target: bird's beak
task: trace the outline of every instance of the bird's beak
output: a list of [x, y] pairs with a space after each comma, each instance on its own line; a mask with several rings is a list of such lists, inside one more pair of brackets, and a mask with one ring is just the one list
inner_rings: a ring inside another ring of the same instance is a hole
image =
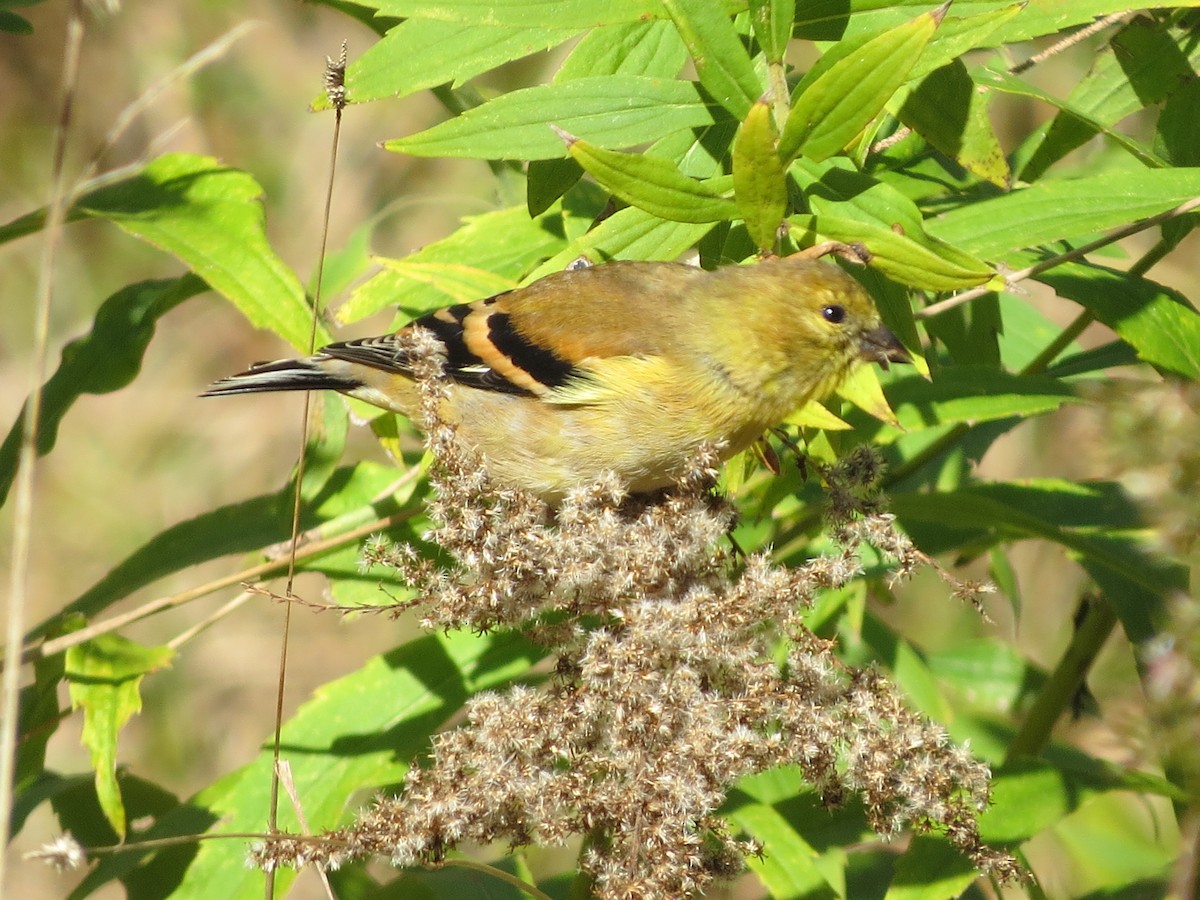
[[888, 369], [888, 364], [892, 362], [902, 363], [911, 361], [911, 356], [892, 332], [884, 326], [880, 325], [861, 334], [859, 355], [862, 359], [879, 363], [884, 369]]

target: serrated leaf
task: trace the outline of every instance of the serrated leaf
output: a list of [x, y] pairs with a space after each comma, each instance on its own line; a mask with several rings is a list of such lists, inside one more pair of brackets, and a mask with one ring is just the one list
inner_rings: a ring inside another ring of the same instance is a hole
[[[427, 245], [404, 259], [405, 263], [422, 264], [469, 265], [505, 280], [518, 279], [536, 263], [563, 247], [573, 228], [582, 232], [591, 221], [594, 211], [577, 217], [553, 209], [532, 219], [524, 207], [513, 207], [466, 218], [463, 225], [451, 235]], [[353, 322], [389, 307], [400, 306], [412, 317], [451, 303], [452, 298], [429, 283], [419, 283], [388, 268], [361, 285], [336, 312], [338, 323]]]
[[1079, 303], [1136, 349], [1139, 357], [1157, 367], [1194, 379], [1200, 379], [1200, 315], [1182, 295], [1145, 278], [1092, 264], [1068, 263], [1038, 275], [1036, 279], [1051, 286], [1061, 295]]
[[1018, 250], [1111, 228], [1166, 211], [1200, 194], [1200, 167], [1101, 174], [1075, 179], [1044, 179], [1033, 186], [955, 209], [925, 223], [929, 233], [980, 257], [999, 258]]
[[[446, 83], [459, 84], [503, 64], [557, 46], [578, 34], [581, 27], [557, 29], [525, 25], [482, 27], [472, 24], [423, 19], [408, 19], [391, 29], [346, 68], [345, 82], [347, 102], [360, 103], [387, 98], [397, 98]], [[314, 110], [330, 109], [328, 96], [323, 93], [311, 103]]]
[[677, 74], [688, 58], [687, 50], [672, 22], [660, 20], [598, 27], [587, 32], [574, 47], [553, 78], [556, 83], [584, 77], [627, 75], [672, 78]]
[[[309, 824], [314, 829], [332, 828], [342, 822], [348, 800], [362, 792], [400, 781], [410, 759], [426, 749], [429, 738], [472, 693], [501, 686], [526, 672], [541, 652], [514, 635], [477, 636], [460, 632], [449, 636], [424, 636], [367, 662], [360, 670], [322, 686], [285, 725], [281, 738]], [[261, 831], [271, 785], [272, 753], [268, 745], [254, 761], [220, 779], [159, 820], [145, 834], [146, 838], [213, 833]], [[240, 840], [202, 840], [171, 895], [174, 899], [261, 896], [262, 873], [245, 867], [246, 843]], [[82, 888], [116, 877], [123, 877], [141, 861], [136, 850], [103, 860], [84, 882]], [[298, 831], [293, 810], [281, 803], [280, 828]], [[281, 869], [276, 884], [284, 891], [296, 872]]]
[[126, 830], [125, 811], [116, 777], [117, 743], [119, 732], [133, 715], [141, 710], [140, 684], [144, 675], [168, 666], [175, 652], [167, 647], [146, 647], [114, 634], [99, 636], [69, 649], [66, 654], [65, 671], [72, 708], [85, 711], [81, 742], [89, 749], [95, 776], [96, 791], [106, 818], [118, 835], [123, 838]]
[[[78, 398], [85, 394], [102, 394], [117, 390], [131, 382], [140, 370], [142, 359], [160, 317], [188, 298], [207, 289], [203, 281], [191, 274], [178, 279], [144, 282], [128, 286], [105, 300], [97, 312], [90, 333], [67, 344], [63, 350], [60, 365], [43, 387], [37, 442], [38, 455], [44, 455], [53, 450], [61, 421]], [[0, 450], [0, 507], [4, 503], [16, 473], [23, 420], [23, 412], [11, 428]]]
[[601, 186], [629, 204], [661, 218], [678, 222], [700, 224], [726, 220], [738, 216], [738, 206], [710, 183], [695, 180], [683, 174], [671, 161], [639, 153], [623, 153], [604, 149], [568, 135], [566, 139], [570, 154]]
[[884, 394], [876, 368], [868, 365], [858, 365], [836, 390], [837, 395], [883, 422], [898, 429], [901, 425]]
[[709, 0], [662, 0], [692, 58], [700, 82], [712, 97], [738, 119], [743, 119], [764, 88], [738, 33], [722, 6]]
[[385, 142], [385, 149], [421, 156], [443, 156], [488, 159], [550, 159], [565, 156], [566, 150], [549, 125], [556, 125], [601, 147], [625, 147], [651, 141], [680, 130], [711, 124], [714, 120], [712, 111], [694, 83], [637, 76], [605, 76], [541, 85], [508, 93], [425, 131]]
[[866, 40], [845, 40], [826, 53], [798, 85], [793, 105], [780, 140], [780, 155], [787, 161], [802, 153], [811, 160], [821, 161], [835, 154], [850, 142], [879, 113], [906, 79], [941, 20], [941, 11], [926, 12], [907, 23]]
[[776, 133], [770, 108], [765, 102], [757, 102], [751, 108], [734, 141], [732, 159], [734, 192], [738, 209], [752, 238], [759, 249], [766, 252], [774, 249], [781, 223], [786, 213], [788, 200], [786, 174], [776, 149]]
[[[273, 251], [266, 236], [261, 187], [245, 172], [220, 165], [215, 159], [187, 154], [169, 154], [152, 161], [135, 176], [81, 197], [74, 207], [78, 213], [105, 219], [176, 257], [236, 306], [255, 327], [267, 328], [299, 349], [308, 347], [312, 314], [299, 280]], [[328, 333], [318, 325], [317, 343], [328, 343]]]
[[1011, 179], [1011, 172], [1003, 150], [988, 118], [988, 95], [978, 92], [962, 62], [957, 60], [930, 73], [910, 94], [899, 111], [899, 118], [941, 152], [954, 159], [971, 172], [1000, 187], [1007, 187]]

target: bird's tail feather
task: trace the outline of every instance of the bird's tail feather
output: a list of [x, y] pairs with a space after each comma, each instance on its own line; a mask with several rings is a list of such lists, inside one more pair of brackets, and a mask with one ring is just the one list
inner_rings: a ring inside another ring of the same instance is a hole
[[244, 372], [218, 380], [199, 396], [204, 397], [263, 392], [323, 390], [348, 391], [361, 386], [361, 382], [329, 371], [321, 365], [328, 358], [318, 356], [305, 359], [293, 359], [259, 363]]

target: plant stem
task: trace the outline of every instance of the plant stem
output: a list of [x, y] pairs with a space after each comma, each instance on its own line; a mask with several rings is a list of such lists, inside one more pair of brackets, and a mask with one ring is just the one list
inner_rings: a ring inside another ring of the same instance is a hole
[[1022, 756], [1038, 756], [1048, 743], [1054, 726], [1063, 710], [1075, 695], [1103, 645], [1115, 628], [1118, 620], [1112, 606], [1101, 597], [1090, 600], [1066, 650], [1038, 696], [1007, 751], [1006, 762]]

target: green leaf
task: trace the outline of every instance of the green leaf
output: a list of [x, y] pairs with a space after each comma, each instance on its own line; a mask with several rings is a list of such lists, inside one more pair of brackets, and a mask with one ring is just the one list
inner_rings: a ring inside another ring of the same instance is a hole
[[769, 63], [781, 63], [784, 59], [792, 36], [793, 22], [795, 15], [795, 0], [750, 0], [749, 4], [751, 24], [757, 41]]
[[772, 897], [801, 897], [816, 900], [831, 900], [842, 895], [833, 888], [819, 864], [821, 855], [785, 817], [775, 806], [764, 803], [744, 803], [727, 815], [728, 820], [762, 845], [763, 852], [747, 859], [747, 865], [759, 879]]
[[784, 127], [780, 143], [780, 155], [787, 161], [802, 153], [811, 160], [820, 161], [834, 155], [854, 139], [884, 108], [895, 92], [904, 82], [935, 31], [945, 10], [939, 9], [919, 16], [912, 21], [871, 38], [843, 41], [825, 54], [798, 85], [791, 113]]
[[1148, 148], [1137, 141], [1109, 127], [1103, 122], [1072, 106], [1069, 101], [1059, 99], [1006, 72], [985, 68], [974, 68], [971, 73], [973, 81], [982, 88], [986, 88], [1017, 96], [1037, 99], [1069, 114], [1071, 118], [1085, 124], [1095, 132], [1103, 134], [1115, 144], [1125, 150], [1136, 160], [1149, 167], [1162, 167], [1166, 164]]
[[[312, 314], [299, 280], [274, 252], [266, 237], [261, 187], [247, 173], [219, 165], [214, 159], [186, 154], [170, 154], [153, 161], [133, 177], [83, 196], [74, 206], [79, 213], [109, 220], [124, 230], [177, 257], [214, 290], [228, 298], [256, 327], [268, 328], [297, 348], [308, 348]], [[318, 326], [318, 342], [328, 343], [328, 334]]]
[[691, 56], [701, 83], [712, 97], [739, 120], [744, 118], [752, 105], [763, 92], [763, 86], [739, 34], [721, 5], [710, 0], [662, 0]]
[[33, 29], [32, 24], [25, 18], [7, 10], [0, 10], [0, 32], [5, 32], [13, 34], [33, 34]]
[[[14, 786], [16, 796], [11, 834], [18, 834], [23, 824], [23, 815], [26, 810], [31, 811], [43, 794], [46, 771], [46, 746], [63, 719], [59, 706], [58, 690], [65, 673], [65, 654], [54, 654], [33, 659], [33, 682], [20, 689], [17, 733], [20, 737], [16, 752]], [[55, 637], [79, 630], [87, 623], [82, 616], [65, 615], [57, 620], [47, 637]]]
[[[1017, 18], [997, 33], [996, 42], [1010, 43], [1028, 40], [1035, 37], [1054, 34], [1072, 26], [1090, 24], [1096, 19], [1116, 13], [1127, 13], [1131, 8], [1118, 0], [1076, 0], [1071, 3], [1041, 3], [1025, 5]], [[1183, 0], [1179, 2], [1165, 2], [1158, 0], [1137, 8], [1144, 9], [1192, 8], [1198, 5], [1197, 0]]]
[[516, 287], [516, 281], [479, 268], [458, 264], [416, 261], [409, 258], [402, 260], [382, 260], [383, 264], [391, 271], [416, 284], [426, 285], [444, 295], [453, 303], [463, 303], [505, 292]]
[[603, 147], [624, 147], [654, 140], [670, 133], [712, 123], [714, 114], [693, 83], [636, 76], [608, 76], [541, 85], [508, 93], [423, 132], [385, 142], [386, 149], [421, 156], [443, 156], [489, 159], [546, 159], [562, 157], [566, 150], [549, 126], [553, 124]]
[[[1045, 674], [1026, 662], [1015, 648], [995, 638], [980, 638], [961, 641], [943, 650], [930, 651], [927, 657], [927, 665], [937, 680], [960, 697], [972, 708], [987, 713], [1001, 713], [1013, 709], [1025, 695], [1036, 690], [1045, 680]], [[1003, 555], [998, 548], [997, 555]]]
[[1200, 315], [1183, 296], [1146, 278], [1092, 264], [1068, 263], [1038, 275], [1036, 279], [1053, 287], [1058, 294], [1076, 301], [1136, 349], [1139, 357], [1154, 366], [1193, 379], [1200, 379]]
[[[286, 539], [291, 531], [292, 492], [289, 488], [277, 494], [265, 495], [218, 508], [166, 529], [146, 542], [79, 597], [67, 604], [59, 613], [79, 613], [91, 619], [107, 607], [157, 579], [200, 563], [230, 554], [251, 552]], [[316, 511], [309, 505], [302, 510], [301, 529], [317, 528], [319, 537], [329, 537], [397, 511], [388, 501], [371, 505], [381, 491], [397, 480], [395, 468], [367, 462], [338, 470], [327, 482]], [[45, 621], [32, 630], [30, 638], [42, 634], [50, 623]], [[280, 569], [286, 571], [286, 560], [281, 560]]]
[[929, 233], [982, 258], [1002, 258], [1015, 251], [1053, 241], [1077, 237], [1161, 213], [1200, 194], [1200, 167], [1129, 172], [1108, 172], [1092, 177], [1046, 180], [1002, 196], [966, 205], [926, 222]]
[[174, 656], [174, 651], [166, 647], [145, 647], [114, 634], [103, 635], [69, 649], [66, 655], [65, 668], [72, 708], [84, 710], [82, 742], [90, 751], [98, 798], [107, 820], [121, 839], [126, 835], [125, 811], [116, 777], [117, 739], [120, 731], [130, 718], [141, 710], [140, 684], [144, 674], [166, 667]]
[[657, 0], [609, 0], [599, 5], [592, 0], [471, 0], [374, 0], [370, 4], [384, 14], [407, 18], [430, 19], [476, 26], [528, 26], [584, 29], [596, 26], [642, 21], [664, 15]]
[[862, 242], [871, 254], [871, 265], [900, 283], [921, 289], [939, 291], [953, 290], [978, 285], [988, 280], [994, 274], [986, 266], [965, 264], [970, 258], [946, 244], [948, 252], [942, 253], [936, 248], [941, 242], [928, 242], [934, 246], [925, 246], [906, 235], [886, 227], [840, 216], [824, 215], [814, 216], [792, 215], [788, 219], [798, 243], [805, 244], [825, 240], [835, 240], [849, 243]]
[[[144, 282], [128, 286], [105, 300], [96, 313], [91, 332], [65, 345], [59, 366], [43, 387], [37, 443], [38, 455], [44, 455], [53, 450], [61, 421], [76, 400], [84, 394], [102, 394], [118, 390], [131, 382], [140, 370], [142, 359], [160, 317], [188, 298], [207, 289], [204, 281], [189, 275], [178, 279]], [[4, 503], [16, 473], [24, 413], [17, 418], [0, 449], [0, 507]]]
[[877, 368], [867, 365], [857, 365], [836, 389], [836, 395], [853, 404], [873, 417], [889, 425], [898, 427], [899, 423], [883, 392]]
[[915, 430], [962, 422], [974, 423], [1016, 416], [1027, 417], [1055, 410], [1066, 404], [1082, 402], [1070, 386], [1050, 377], [1016, 375], [981, 366], [953, 366], [939, 369], [933, 382], [914, 376], [892, 381], [887, 387], [887, 395], [903, 429]]
[[530, 218], [535, 218], [548, 210], [572, 188], [578, 183], [583, 174], [583, 170], [575, 160], [569, 157], [564, 159], [534, 160], [527, 165], [526, 206]]
[[764, 102], [757, 102], [752, 106], [735, 139], [732, 157], [734, 191], [738, 209], [752, 238], [761, 251], [771, 251], [776, 245], [780, 226], [787, 211], [788, 196], [786, 174], [776, 149], [777, 136], [769, 105]]
[[916, 835], [897, 863], [894, 878], [885, 896], [885, 900], [949, 900], [960, 897], [963, 891], [979, 877], [979, 873], [971, 862], [945, 838], [938, 836]]
[[910, 81], [922, 78], [932, 72], [956, 60], [973, 49], [997, 44], [994, 34], [1002, 26], [1017, 16], [1026, 8], [1027, 4], [1021, 3], [999, 6], [986, 2], [981, 4], [953, 4], [949, 10], [955, 13], [970, 9], [981, 8], [985, 10], [972, 15], [948, 15], [940, 24], [934, 36], [909, 74]]
[[[345, 81], [348, 102], [356, 103], [403, 96], [446, 83], [457, 85], [505, 63], [554, 47], [572, 38], [580, 31], [579, 27], [558, 29], [525, 25], [482, 27], [472, 24], [424, 19], [408, 19], [390, 30], [347, 67]], [[330, 109], [328, 97], [323, 93], [312, 104], [314, 109]]]
[[815, 227], [818, 234], [847, 242], [861, 241], [873, 255], [872, 265], [901, 283], [932, 290], [947, 290], [980, 284], [990, 279], [994, 273], [989, 266], [953, 245], [928, 235], [921, 212], [915, 204], [891, 185], [847, 168], [848, 161], [839, 159], [820, 164], [799, 158], [789, 170], [803, 189], [816, 220], [793, 216], [790, 221]]
[[673, 24], [668, 21], [649, 21], [599, 27], [587, 32], [575, 46], [554, 77], [555, 83], [586, 77], [624, 75], [672, 78], [678, 73], [688, 58], [687, 50]]
[[[1196, 109], [1200, 107], [1200, 79], [1194, 79], [1187, 82], [1171, 93], [1164, 104], [1157, 123], [1154, 144], [1155, 151], [1172, 166], [1181, 167], [1200, 165], [1200, 117], [1194, 114]], [[1199, 218], [1195, 212], [1164, 223], [1162, 227], [1163, 238], [1172, 248], [1194, 229]]]
[[738, 206], [709, 183], [695, 180], [683, 174], [668, 160], [638, 153], [624, 153], [602, 149], [585, 141], [566, 135], [570, 155], [603, 187], [626, 202], [651, 214], [672, 221], [700, 224], [730, 219], [738, 215]]
[[[581, 234], [596, 214], [592, 209], [581, 210], [581, 215], [568, 214], [556, 208], [532, 219], [526, 209], [518, 206], [466, 218], [463, 225], [451, 235], [429, 244], [403, 259], [409, 265], [439, 264], [449, 266], [469, 265], [506, 281], [518, 280], [535, 264], [562, 248], [575, 229]], [[411, 318], [455, 301], [430, 281], [415, 281], [384, 263], [387, 268], [364, 283], [336, 313], [337, 321], [342, 324], [353, 322], [387, 308], [400, 305]]]
[[988, 117], [988, 96], [976, 90], [963, 62], [957, 60], [930, 73], [908, 97], [899, 111], [899, 118], [941, 152], [954, 159], [971, 172], [1000, 187], [1007, 187], [1012, 177], [1006, 157]]
[[1175, 87], [1194, 79], [1192, 66], [1161, 25], [1143, 17], [1137, 17], [1123, 27], [1094, 59], [1092, 70], [1074, 86], [1058, 115], [1020, 172], [1021, 179], [1032, 183], [1038, 180], [1050, 166], [1097, 134], [1096, 125], [1112, 128], [1127, 116], [1144, 108], [1163, 101]]
[[578, 257], [585, 256], [596, 263], [614, 259], [659, 260], [673, 260], [691, 248], [713, 227], [712, 223], [693, 224], [666, 220], [632, 206], [606, 218], [596, 227], [542, 264], [529, 276], [531, 280], [562, 269]]
[[1200, 103], [1200, 79], [1186, 81], [1168, 96], [1158, 120], [1156, 128], [1155, 151], [1176, 168], [1200, 165], [1200, 117], [1193, 114]]
[[1161, 778], [1144, 773], [1122, 769], [1112, 764], [1086, 757], [1079, 753], [1051, 747], [1045, 760], [1035, 760], [1025, 757], [1005, 764], [994, 772], [991, 783], [992, 802], [980, 820], [981, 837], [988, 843], [1016, 844], [1031, 838], [1086, 804], [1099, 793], [1107, 791], [1132, 791], [1170, 796], [1177, 790]]
[[1109, 581], [1105, 596], [1113, 604], [1131, 641], [1145, 640], [1156, 632], [1153, 623], [1165, 598], [1186, 585], [1186, 575], [1178, 565], [1153, 557], [1137, 535], [1127, 533], [1143, 527], [1140, 512], [1117, 486], [1096, 482], [1080, 484], [1051, 479], [1040, 479], [1020, 484], [989, 484], [925, 495], [898, 493], [892, 496], [892, 510], [928, 553], [963, 545], [965, 532], [975, 533], [967, 541], [991, 543], [1034, 538], [1059, 543], [1093, 575]]
[[[315, 831], [334, 827], [342, 822], [348, 802], [362, 792], [399, 782], [407, 768], [407, 761], [427, 748], [429, 738], [476, 691], [499, 688], [525, 673], [541, 652], [513, 635], [478, 636], [459, 633], [422, 637], [368, 663], [358, 671], [321, 687], [285, 725], [280, 738], [310, 825]], [[266, 746], [252, 762], [205, 788], [176, 811], [163, 816], [143, 835], [146, 839], [199, 833], [260, 832], [268, 806], [273, 752]], [[245, 868], [246, 844], [240, 840], [209, 840], [190, 847], [172, 863], [171, 875], [162, 872], [163, 883], [177, 883], [171, 895], [174, 899], [262, 896], [262, 873]], [[81, 891], [115, 877], [125, 877], [142, 860], [136, 851], [105, 859], [84, 881]], [[299, 831], [293, 810], [282, 802], [279, 819], [282, 829]], [[284, 889], [296, 873], [281, 870], [276, 883]], [[170, 854], [161, 853], [142, 868], [151, 871]]]

